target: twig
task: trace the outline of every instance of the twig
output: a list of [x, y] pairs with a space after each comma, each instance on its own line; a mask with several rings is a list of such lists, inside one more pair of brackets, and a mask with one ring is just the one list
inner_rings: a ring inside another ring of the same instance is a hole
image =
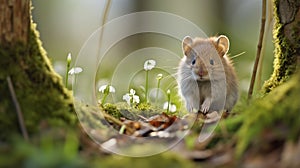
[[262, 82], [263, 65], [264, 57], [266, 57], [265, 53], [266, 43], [267, 36], [270, 31], [273, 18], [272, 1], [273, 0], [268, 0], [267, 3], [267, 7], [266, 7], [268, 10], [266, 21], [265, 33], [264, 38], [262, 44], [262, 49], [261, 53], [262, 53], [259, 63], [258, 67], [257, 80], [256, 85], [257, 83], [257, 88], [261, 88], [263, 83]]
[[262, 12], [261, 25], [259, 37], [259, 41], [257, 46], [257, 50], [256, 57], [253, 69], [251, 80], [248, 92], [248, 102], [251, 99], [255, 82], [256, 74], [259, 61], [260, 58], [262, 45], [264, 33], [265, 28], [266, 12], [266, 0], [262, 0]]
[[103, 15], [103, 18], [101, 26], [103, 26], [106, 22], [108, 16], [109, 8], [110, 10], [111, 0], [107, 0], [107, 1]]
[[111, 0], [107, 0], [107, 2], [105, 6], [102, 19], [101, 26], [102, 26], [100, 30], [99, 43], [98, 52], [97, 50], [97, 55], [99, 56], [102, 43], [103, 36], [104, 30], [104, 26], [107, 20], [108, 15], [111, 4]]
[[10, 76], [8, 76], [7, 79], [9, 90], [14, 104], [16, 109], [19, 125], [23, 136], [26, 141], [30, 140], [29, 139], [26, 127], [25, 126], [23, 117], [21, 109], [15, 93], [15, 92]]
[[[127, 126], [122, 122], [119, 120], [108, 114], [104, 112], [102, 112], [102, 114], [104, 117], [105, 118], [108, 120], [109, 120], [114, 123], [122, 127], [122, 126], [124, 127], [125, 125], [125, 128], [130, 134], [134, 133], [134, 130], [131, 128]], [[91, 111], [92, 114], [93, 112], [93, 114], [98, 116], [101, 115], [95, 112]]]

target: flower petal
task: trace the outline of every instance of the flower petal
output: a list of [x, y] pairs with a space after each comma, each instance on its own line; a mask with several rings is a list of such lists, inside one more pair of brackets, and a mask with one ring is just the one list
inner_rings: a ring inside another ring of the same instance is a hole
[[176, 106], [177, 105], [171, 104], [170, 108], [169, 106], [169, 111], [172, 112], [176, 112], [177, 109]]
[[123, 95], [123, 100], [124, 100], [130, 105], [131, 96], [127, 93], [128, 94]]
[[[170, 103], [169, 107], [169, 111], [172, 112], [176, 112], [177, 108], [176, 105]], [[165, 102], [163, 105], [163, 109], [167, 109], [168, 107], [168, 102]]]
[[134, 89], [130, 89], [130, 93], [131, 95], [135, 95], [136, 91]]
[[156, 61], [154, 60], [146, 60], [144, 64], [144, 70], [148, 71], [149, 70], [153, 69], [155, 67], [156, 63]]
[[133, 103], [139, 103], [140, 101], [139, 96], [135, 95], [133, 95]]
[[71, 53], [68, 53], [67, 60], [69, 62], [71, 62], [72, 56], [71, 58]]
[[114, 87], [110, 85], [109, 88], [109, 92], [111, 93], [115, 93], [115, 88]]
[[75, 74], [81, 73], [83, 70], [81, 67], [76, 67], [74, 68], [75, 70], [74, 69]]
[[168, 102], [165, 102], [163, 105], [163, 109], [167, 109], [168, 107]]
[[82, 72], [84, 70], [80, 67], [74, 67], [70, 69], [68, 73], [69, 75], [78, 74]]
[[161, 80], [163, 78], [163, 74], [159, 73], [161, 74], [158, 74], [156, 78], [157, 80]]
[[71, 68], [68, 72], [69, 75], [73, 75], [75, 72], [74, 68]]
[[103, 85], [99, 87], [98, 91], [102, 93], [104, 93], [105, 89], [106, 89], [107, 85]]

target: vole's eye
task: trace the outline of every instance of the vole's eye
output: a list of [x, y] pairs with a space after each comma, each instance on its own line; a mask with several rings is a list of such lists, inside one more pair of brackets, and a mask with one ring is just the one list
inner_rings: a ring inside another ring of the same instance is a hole
[[213, 65], [214, 65], [214, 60], [212, 59], [210, 59], [210, 64]]
[[195, 51], [192, 50], [190, 53], [190, 55], [191, 53], [190, 58], [192, 58], [192, 60], [191, 64], [194, 65], [195, 65], [196, 61], [196, 55]]
[[195, 65], [196, 61], [196, 59], [193, 59], [192, 61], [192, 65]]

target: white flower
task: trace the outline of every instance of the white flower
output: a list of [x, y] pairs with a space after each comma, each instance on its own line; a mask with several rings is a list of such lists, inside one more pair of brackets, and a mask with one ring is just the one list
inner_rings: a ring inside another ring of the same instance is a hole
[[130, 105], [132, 103], [139, 103], [140, 101], [139, 96], [135, 95], [136, 91], [134, 89], [130, 89], [130, 93], [125, 93], [127, 94], [123, 95], [123, 100], [124, 100]]
[[82, 72], [84, 70], [80, 67], [75, 67], [71, 69], [70, 69], [68, 73], [68, 74], [73, 75], [74, 74], [78, 74]]
[[123, 100], [125, 100], [130, 106], [131, 97], [128, 93], [124, 95], [123, 96]]
[[157, 80], [161, 80], [163, 78], [163, 74], [158, 74], [156, 78]]
[[139, 96], [135, 95], [133, 95], [133, 103], [139, 103], [140, 101]]
[[136, 91], [134, 89], [130, 89], [130, 95], [135, 95]]
[[167, 95], [170, 95], [170, 89], [167, 90]]
[[148, 71], [154, 68], [156, 64], [156, 61], [154, 60], [146, 60], [144, 64], [144, 70]]
[[108, 92], [111, 93], [115, 93], [115, 88], [113, 86], [109, 85], [102, 85], [99, 89], [98, 91], [102, 93], [104, 93], [108, 86], [109, 86]]
[[71, 62], [72, 57], [71, 59], [71, 53], [68, 53], [67, 60], [69, 62]]
[[[176, 109], [176, 105], [170, 103], [169, 107], [169, 111], [172, 112], [176, 112], [177, 108]], [[163, 106], [163, 109], [167, 109], [168, 107], [168, 102], [165, 102]]]

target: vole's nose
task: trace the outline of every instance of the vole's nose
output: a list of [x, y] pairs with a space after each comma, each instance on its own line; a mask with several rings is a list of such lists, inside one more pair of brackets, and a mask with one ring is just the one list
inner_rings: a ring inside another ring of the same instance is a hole
[[198, 72], [198, 74], [200, 77], [204, 76], [204, 72], [203, 68], [200, 68]]
[[204, 74], [203, 70], [200, 70], [198, 73], [198, 74], [201, 78]]

